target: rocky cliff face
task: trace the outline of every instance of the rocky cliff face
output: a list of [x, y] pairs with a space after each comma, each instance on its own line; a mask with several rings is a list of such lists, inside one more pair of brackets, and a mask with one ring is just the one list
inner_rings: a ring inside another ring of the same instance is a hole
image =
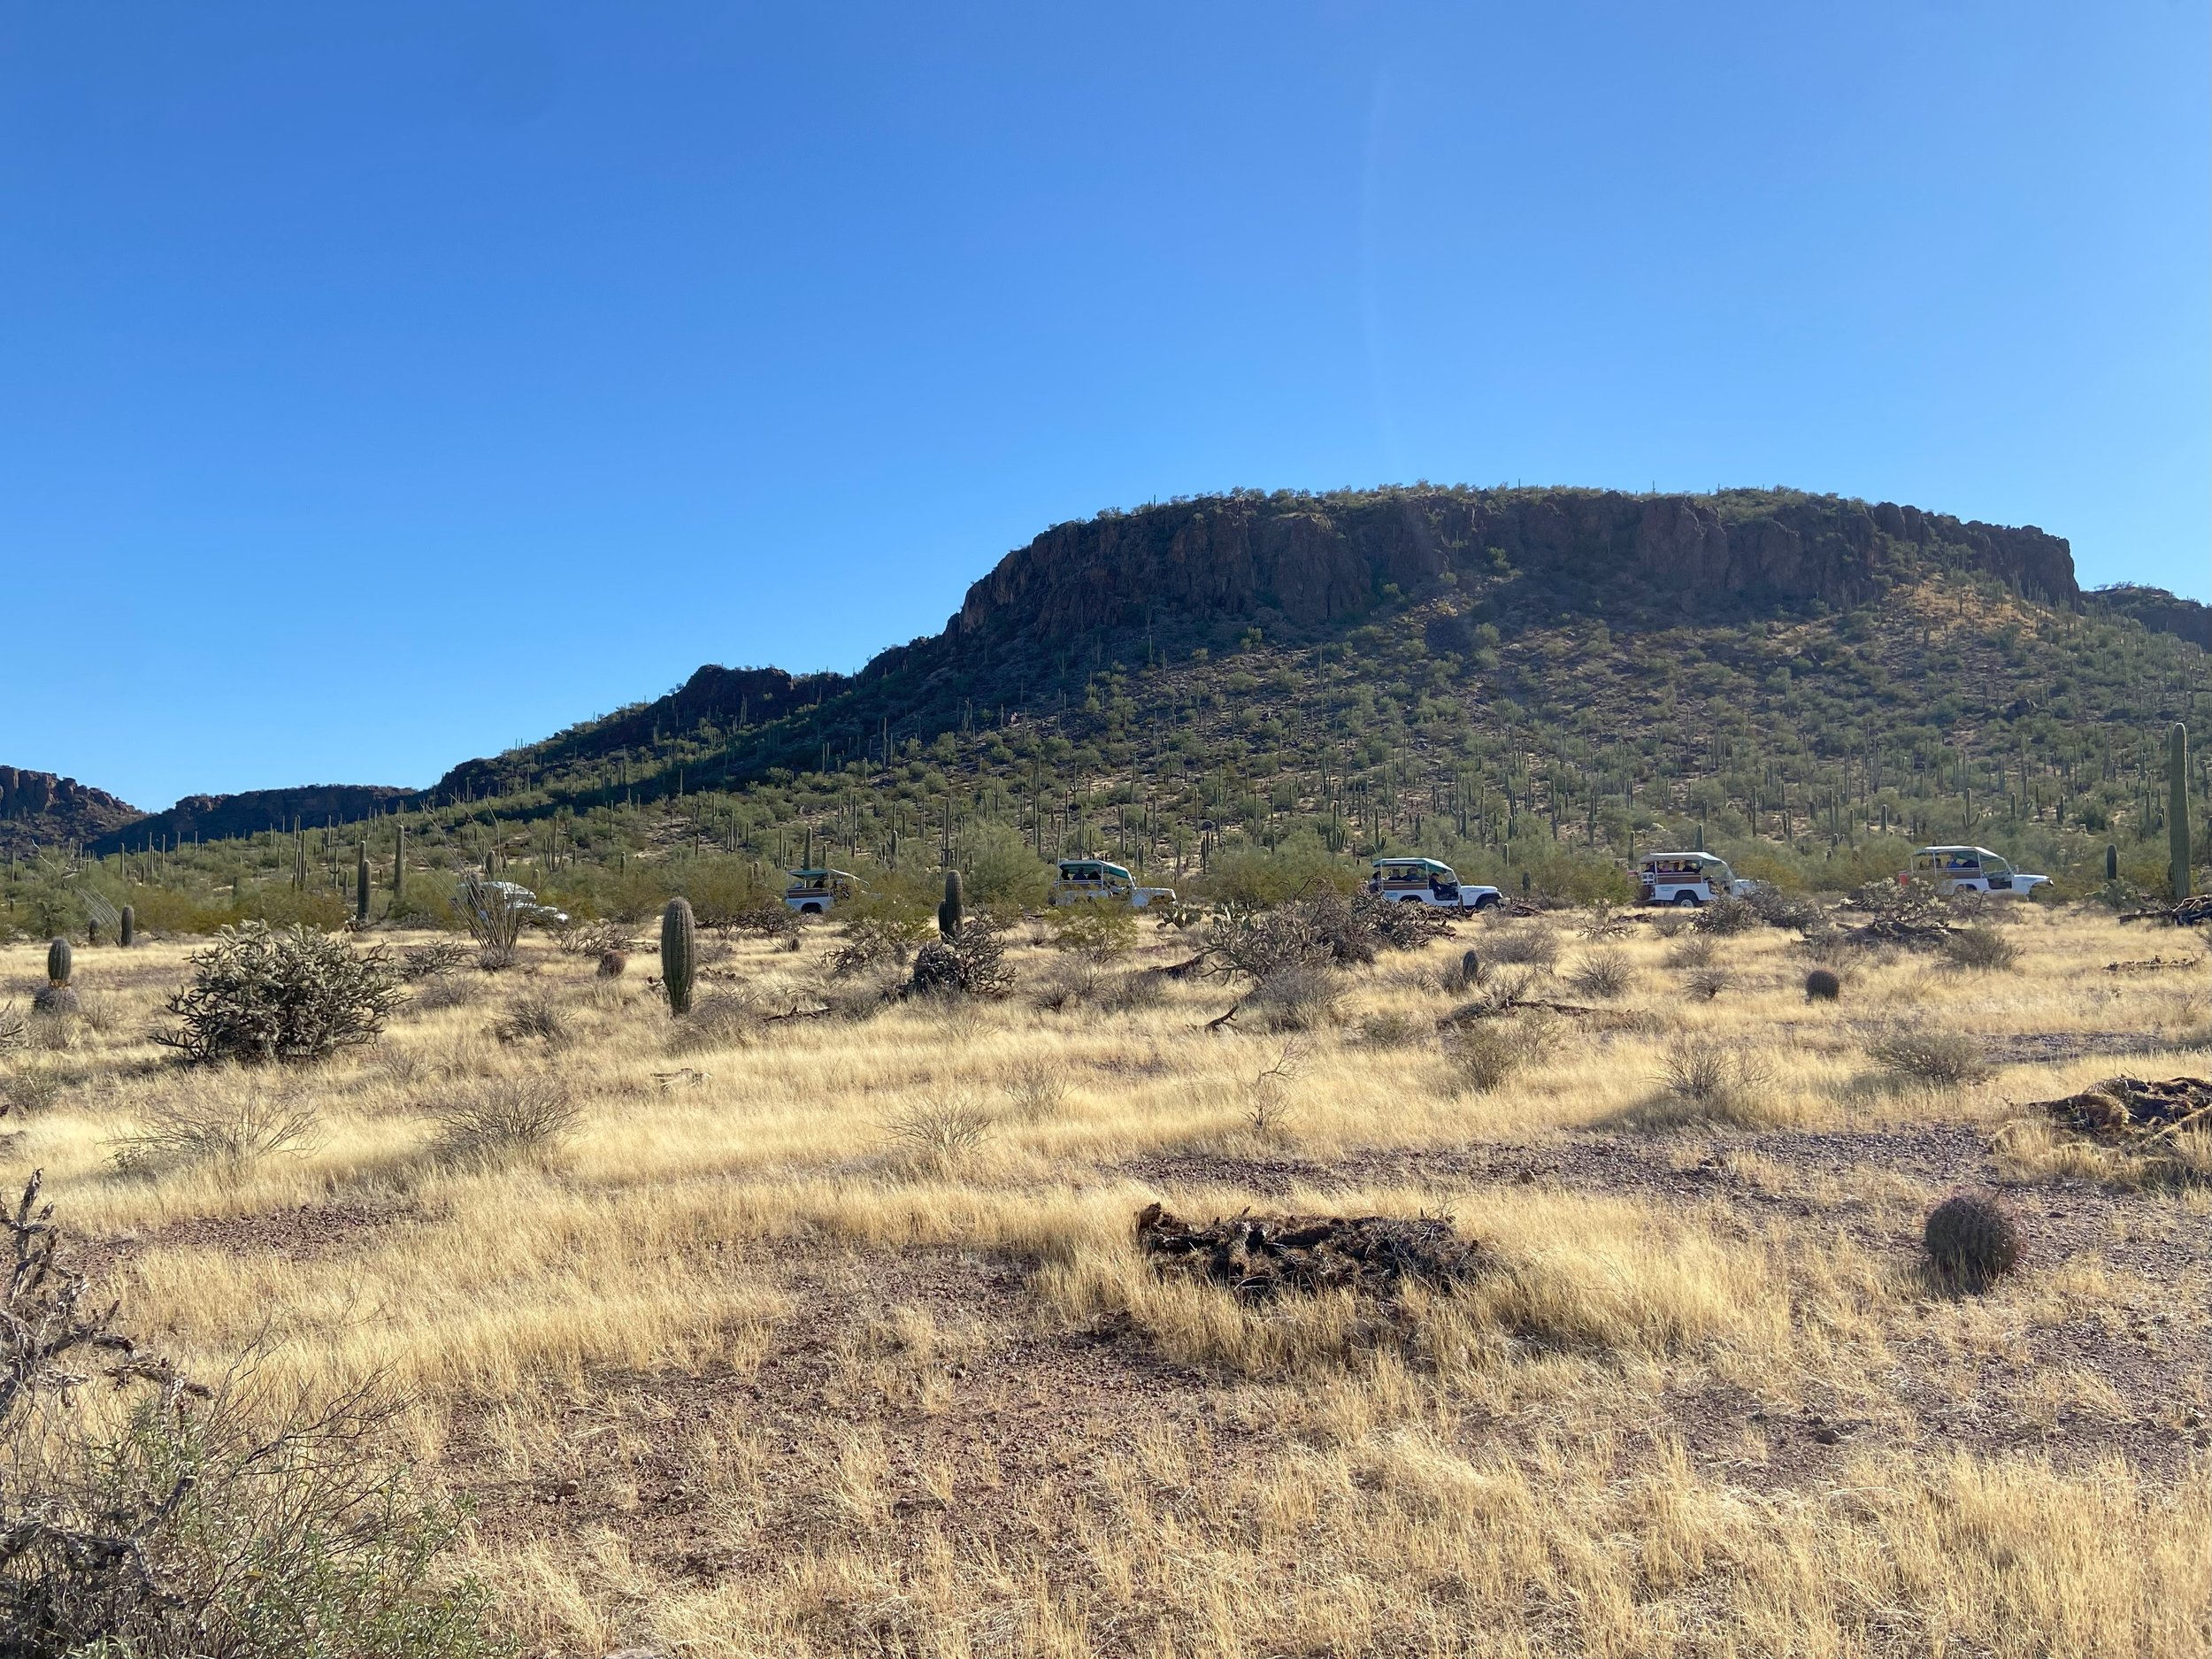
[[139, 810], [105, 792], [56, 774], [0, 765], [0, 856], [27, 856], [38, 847], [81, 845], [144, 817]]
[[2068, 542], [2039, 530], [1970, 523], [1904, 506], [1774, 492], [1729, 492], [1715, 496], [1637, 496], [1601, 491], [1405, 489], [1330, 496], [1233, 495], [1058, 526], [1009, 557], [970, 590], [952, 628], [968, 638], [998, 638], [1018, 631], [1052, 639], [1172, 618], [1274, 615], [1306, 632], [1364, 613], [1391, 585], [1406, 593], [1448, 575], [1489, 588], [1508, 609], [1519, 598], [1592, 601], [1609, 614], [1818, 600], [1837, 607], [1867, 601], [1893, 581], [1944, 569], [1988, 572], [2050, 602], [2070, 606], [2080, 599]]
[[864, 746], [874, 731], [939, 731], [979, 707], [1012, 703], [1064, 672], [1071, 641], [1119, 635], [1115, 649], [1146, 657], [1145, 634], [1171, 650], [1230, 636], [1248, 625], [1280, 643], [1319, 637], [1393, 602], [1451, 588], [1466, 599], [1458, 623], [1497, 622], [1506, 633], [1593, 613], [1618, 626], [1729, 620], [1815, 603], [1842, 608], [1875, 598], [1889, 585], [1945, 572], [1989, 573], [2033, 597], [2070, 607], [2081, 602], [2067, 541], [2039, 530], [1975, 524], [1909, 507], [1773, 490], [1667, 496], [1563, 489], [1469, 490], [1419, 488], [1325, 495], [1231, 493], [1056, 526], [1005, 557], [971, 589], [943, 634], [882, 651], [854, 677], [703, 666], [677, 692], [503, 757], [465, 763], [434, 786], [438, 799], [474, 799], [591, 772], [604, 788], [617, 756], [647, 766], [664, 740], [712, 733], [717, 741], [822, 707], [824, 733], [801, 732], [802, 719], [771, 740], [732, 745], [757, 764], [806, 765], [823, 736], [842, 750]]
[[395, 787], [326, 785], [184, 797], [165, 811], [140, 817], [89, 841], [89, 850], [102, 854], [158, 844], [251, 835], [273, 828], [288, 829], [296, 818], [311, 827], [367, 818], [396, 802], [413, 798], [413, 792]]

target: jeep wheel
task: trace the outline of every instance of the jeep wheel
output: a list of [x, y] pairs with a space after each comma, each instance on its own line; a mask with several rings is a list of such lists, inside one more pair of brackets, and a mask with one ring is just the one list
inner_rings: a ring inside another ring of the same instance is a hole
[[1701, 902], [1697, 895], [1692, 892], [1684, 891], [1678, 893], [1672, 902], [1677, 908], [1697, 908]]

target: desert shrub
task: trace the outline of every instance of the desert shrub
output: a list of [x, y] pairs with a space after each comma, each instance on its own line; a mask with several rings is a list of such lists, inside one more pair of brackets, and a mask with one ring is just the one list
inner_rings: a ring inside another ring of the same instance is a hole
[[1466, 1092], [1486, 1093], [1500, 1087], [1515, 1075], [1545, 1058], [1556, 1044], [1556, 1028], [1548, 1016], [1531, 1014], [1510, 1018], [1487, 1018], [1467, 1022], [1455, 1029], [1447, 1041], [1445, 1053], [1458, 1086]]
[[64, 986], [59, 992], [68, 999], [66, 1008], [58, 1010], [35, 1005], [27, 1021], [27, 1034], [31, 1048], [42, 1052], [67, 1052], [78, 1048], [83, 1029], [75, 1014], [75, 990]]
[[239, 1166], [280, 1152], [299, 1152], [312, 1148], [318, 1122], [312, 1109], [286, 1102], [257, 1087], [227, 1092], [217, 1087], [200, 1094], [157, 1101], [142, 1113], [138, 1128], [111, 1143], [111, 1155], [116, 1167], [126, 1173], [149, 1173], [165, 1167], [204, 1164]]
[[29, 1038], [27, 1017], [18, 1011], [12, 1001], [0, 1005], [0, 1054], [28, 1047]]
[[458, 975], [442, 974], [422, 981], [415, 994], [416, 1009], [429, 1011], [466, 1006], [474, 1002], [485, 993], [480, 982]]
[[1808, 1001], [1834, 1002], [1839, 998], [1841, 987], [1840, 979], [1833, 971], [1824, 968], [1816, 968], [1807, 974], [1804, 983], [1804, 993]]
[[965, 1096], [951, 1095], [911, 1102], [894, 1111], [883, 1123], [883, 1136], [895, 1162], [916, 1174], [945, 1174], [964, 1163], [989, 1140], [995, 1124], [990, 1113]]
[[1684, 976], [1684, 987], [1688, 994], [1701, 1000], [1712, 1001], [1732, 984], [1732, 976], [1724, 969], [1708, 967], [1695, 970]]
[[1138, 929], [1137, 916], [1130, 905], [1095, 901], [1053, 906], [1045, 912], [1044, 919], [1056, 948], [1102, 960], [1124, 953], [1135, 943]]
[[1808, 932], [1821, 929], [1827, 924], [1825, 913], [1816, 901], [1805, 895], [1793, 893], [1764, 881], [1755, 883], [1747, 895], [1740, 901], [1760, 922], [1771, 926]]
[[1624, 937], [1632, 930], [1630, 921], [1609, 902], [1600, 900], [1575, 928], [1579, 937], [1587, 941], [1614, 941]]
[[66, 984], [50, 984], [39, 987], [33, 995], [32, 1006], [34, 1016], [43, 1015], [54, 1019], [74, 1017], [81, 1010], [81, 1000], [77, 988]]
[[634, 930], [630, 926], [618, 921], [603, 919], [581, 923], [559, 930], [556, 935], [557, 947], [565, 953], [583, 957], [601, 957], [611, 952], [626, 956], [633, 948]]
[[1105, 978], [1094, 962], [1080, 958], [1055, 962], [1041, 977], [1032, 995], [1034, 1005], [1041, 1010], [1062, 1012], [1099, 998]]
[[1301, 962], [1282, 965], [1266, 977], [1244, 999], [1240, 1009], [1240, 1022], [1270, 1032], [1308, 1032], [1335, 1023], [1341, 994], [1340, 978], [1334, 971], [1318, 963]]
[[1906, 1080], [1938, 1087], [1954, 1087], [1977, 1081], [1987, 1075], [1989, 1069], [1978, 1043], [1965, 1033], [1923, 1026], [1903, 1026], [1884, 1033], [1869, 1045], [1868, 1054], [1885, 1070]]
[[928, 924], [918, 916], [884, 911], [856, 916], [843, 925], [830, 970], [833, 976], [843, 978], [859, 974], [887, 964], [903, 967], [928, 930]]
[[471, 953], [467, 948], [451, 941], [443, 941], [403, 949], [400, 960], [400, 975], [403, 979], [411, 982], [456, 972], [469, 962]]
[[759, 1019], [753, 1008], [742, 1000], [726, 995], [715, 995], [697, 999], [687, 1014], [677, 1018], [671, 1027], [666, 1044], [669, 1053], [679, 1055], [741, 1046], [750, 1041], [759, 1028]]
[[1540, 925], [1509, 927], [1499, 931], [1486, 944], [1485, 954], [1492, 961], [1501, 964], [1525, 966], [1548, 971], [1555, 967], [1559, 958], [1560, 942], [1555, 931], [1548, 926]]
[[211, 946], [189, 958], [192, 979], [165, 1006], [180, 1022], [155, 1039], [196, 1064], [232, 1058], [246, 1064], [308, 1062], [375, 1040], [400, 1000], [399, 972], [381, 947], [357, 954], [341, 938], [295, 927], [275, 933], [257, 922], [223, 929]]
[[503, 1044], [540, 1039], [551, 1048], [567, 1043], [571, 1034], [565, 1012], [549, 998], [542, 996], [527, 996], [514, 1002], [493, 1026], [494, 1036]]
[[1699, 909], [1694, 924], [1699, 932], [1716, 936], [1731, 936], [1747, 932], [1762, 925], [1763, 918], [1747, 900], [1726, 895]]
[[2016, 964], [2020, 954], [2017, 946], [1988, 926], [1972, 926], [1955, 931], [1943, 940], [1940, 949], [1945, 961], [1951, 966], [1967, 971], [1989, 972], [2009, 970]]
[[1012, 987], [1012, 973], [1005, 964], [1002, 931], [988, 917], [972, 913], [965, 918], [956, 941], [933, 940], [926, 941], [916, 954], [910, 982], [910, 991], [922, 995], [995, 997], [1005, 995]]
[[1244, 1119], [1253, 1133], [1263, 1136], [1276, 1134], [1287, 1125], [1294, 1110], [1291, 1091], [1304, 1070], [1308, 1051], [1304, 1043], [1295, 1041], [1287, 1043], [1274, 1060], [1244, 1085]]
[[1359, 1023], [1360, 1041], [1370, 1046], [1379, 1048], [1402, 1048], [1423, 1042], [1432, 1033], [1429, 1024], [1398, 1010], [1387, 1009], [1366, 1016]]
[[778, 897], [766, 895], [731, 914], [723, 925], [732, 931], [794, 947], [798, 943], [802, 924], [800, 917]]
[[1636, 977], [1633, 967], [1624, 952], [1609, 948], [1588, 952], [1566, 976], [1568, 983], [1579, 994], [1603, 1001], [1621, 996], [1631, 987]]
[[433, 1108], [431, 1115], [439, 1130], [431, 1149], [440, 1160], [460, 1163], [491, 1163], [541, 1151], [565, 1139], [580, 1120], [581, 1110], [562, 1079], [542, 1074], [519, 1078], [488, 1079]]
[[1002, 1087], [1012, 1110], [1022, 1118], [1034, 1120], [1056, 1116], [1065, 1104], [1068, 1086], [1064, 1066], [1055, 1058], [1032, 1055], [1013, 1065]]
[[[15, 1659], [484, 1659], [510, 1650], [486, 1634], [488, 1598], [474, 1581], [442, 1571], [461, 1516], [419, 1496], [398, 1449], [396, 1404], [360, 1392], [326, 1402], [278, 1396], [240, 1371], [215, 1388], [200, 1386], [113, 1327], [114, 1305], [88, 1302], [88, 1279], [65, 1256], [35, 1176], [6, 1224], [17, 1271], [0, 1281], [0, 1651]], [[94, 1372], [109, 1388], [81, 1387]], [[92, 1404], [117, 1390], [125, 1402]]]
[[1659, 1079], [1661, 1097], [1632, 1115], [1648, 1126], [1668, 1126], [1693, 1122], [1761, 1127], [1778, 1120], [1772, 1073], [1755, 1052], [1740, 1047], [1727, 1047], [1709, 1040], [1692, 1038], [1676, 1041], [1663, 1057]]
[[1978, 1292], [2016, 1269], [2024, 1253], [2024, 1241], [2016, 1220], [1993, 1197], [1978, 1194], [1954, 1194], [1937, 1206], [1928, 1216], [1924, 1230], [1924, 1244], [1932, 1267], [1941, 1279], [1961, 1288]]
[[0, 1078], [0, 1116], [11, 1112], [26, 1118], [50, 1109], [59, 1099], [65, 1085], [61, 1073], [43, 1065], [25, 1064]]
[[1094, 996], [1094, 1005], [1103, 1011], [1123, 1013], [1140, 1011], [1157, 1007], [1165, 998], [1168, 984], [1167, 975], [1158, 969], [1141, 969], [1102, 976]]
[[1678, 969], [1699, 969], [1709, 967], [1716, 960], [1717, 948], [1713, 936], [1693, 931], [1678, 939], [1671, 947], [1663, 958], [1667, 966]]
[[1663, 910], [1654, 918], [1651, 925], [1655, 934], [1663, 940], [1674, 941], [1690, 927], [1690, 918], [1670, 908]]
[[1331, 890], [1307, 902], [1340, 964], [1355, 965], [1372, 960], [1377, 952], [1417, 950], [1452, 933], [1452, 918], [1446, 912], [1432, 910], [1424, 905], [1379, 898], [1362, 893], [1348, 898]]

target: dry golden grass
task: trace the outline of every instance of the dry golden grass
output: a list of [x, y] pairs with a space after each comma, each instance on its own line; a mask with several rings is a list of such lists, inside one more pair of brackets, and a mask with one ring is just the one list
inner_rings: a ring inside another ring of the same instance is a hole
[[[95, 1242], [135, 1327], [204, 1367], [257, 1344], [266, 1369], [329, 1388], [381, 1374], [410, 1392], [421, 1455], [482, 1506], [473, 1548], [534, 1652], [593, 1655], [635, 1642], [672, 1654], [2199, 1654], [2205, 1652], [2208, 1385], [2177, 1356], [2212, 1330], [2204, 1252], [2162, 1270], [2212, 1218], [2202, 1187], [2137, 1187], [2114, 1160], [2015, 1120], [2009, 1102], [2060, 1094], [2112, 1071], [2203, 1072], [2207, 972], [2104, 974], [2147, 936], [2087, 913], [2032, 910], [2008, 926], [2016, 971], [1965, 974], [1914, 956], [1845, 958], [1839, 1002], [1808, 1002], [1803, 949], [1773, 931], [1715, 942], [1728, 986], [1710, 1001], [1685, 994], [1696, 964], [1641, 923], [1621, 942], [1628, 988], [1497, 1087], [1471, 1092], [1435, 1031], [1459, 950], [1543, 925], [1509, 922], [1348, 978], [1339, 1016], [1271, 1082], [1286, 1039], [1203, 1029], [1233, 993], [1203, 982], [1046, 1010], [1025, 990], [1059, 965], [1033, 942], [1014, 952], [1025, 993], [984, 1009], [888, 1005], [871, 1018], [758, 1018], [824, 1004], [825, 933], [795, 956], [741, 942], [713, 966], [716, 1017], [679, 1027], [642, 988], [526, 940], [524, 966], [403, 1015], [375, 1048], [280, 1078], [178, 1068], [146, 1040], [188, 946], [80, 951], [77, 981], [102, 1009], [66, 1045], [0, 1058], [37, 1108], [6, 1118], [5, 1176], [42, 1166], [65, 1224]], [[1156, 1196], [1182, 1212], [1452, 1213], [1493, 1264], [1458, 1294], [1413, 1294], [1387, 1312], [1346, 1296], [1262, 1308], [1152, 1273], [1133, 1248], [1132, 1214]], [[1999, 1173], [2097, 1211], [2021, 1279], [1978, 1302], [1948, 1301], [1914, 1273], [1911, 1243], [1947, 1158], [1993, 1134]], [[1987, 1079], [1942, 1092], [1900, 1085], [1866, 1056], [1881, 1030], [1913, 1024], [2062, 1043], [2129, 1033], [2175, 1052], [2001, 1064]], [[134, 1133], [276, 1098], [313, 1127], [273, 1152], [118, 1164]], [[484, 1089], [555, 1077], [577, 1110], [562, 1132], [457, 1157], [440, 1136]], [[1711, 1100], [1679, 1085], [1685, 1046], [1751, 1056]], [[526, 998], [554, 1010], [558, 1044], [493, 1028]], [[0, 950], [0, 995], [38, 977], [41, 956]], [[2085, 1330], [2147, 1357], [2132, 1372], [2076, 1340]], [[1104, 976], [1170, 959], [1163, 941]]]

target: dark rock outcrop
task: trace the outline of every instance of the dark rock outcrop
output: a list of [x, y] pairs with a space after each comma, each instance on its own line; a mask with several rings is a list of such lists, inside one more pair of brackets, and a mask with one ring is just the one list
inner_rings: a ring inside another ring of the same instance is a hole
[[1051, 640], [1155, 621], [1274, 614], [1303, 631], [1362, 614], [1393, 586], [1408, 594], [1446, 575], [1495, 588], [1509, 575], [1521, 591], [1500, 598], [1580, 604], [1624, 617], [1726, 603], [1851, 605], [1873, 598], [1889, 583], [1942, 569], [1990, 573], [2045, 601], [2070, 606], [2080, 599], [2068, 543], [2040, 530], [1974, 524], [1906, 507], [1780, 492], [1732, 491], [1711, 496], [1640, 496], [1591, 490], [1471, 491], [1416, 488], [1329, 496], [1235, 494], [1058, 526], [1010, 555], [971, 589], [952, 628], [971, 639], [1021, 632]]
[[53, 773], [0, 765], [0, 856], [27, 856], [37, 848], [81, 845], [143, 818], [140, 810], [105, 792]]
[[103, 854], [184, 841], [249, 836], [269, 829], [289, 829], [296, 818], [310, 827], [347, 823], [372, 817], [396, 803], [416, 799], [415, 792], [395, 787], [324, 785], [184, 797], [163, 812], [141, 817], [89, 841], [89, 851]]
[[2212, 650], [2212, 607], [2158, 588], [2134, 584], [2119, 584], [2093, 590], [2085, 595], [2085, 607], [2093, 611], [2132, 618], [2151, 631], [2169, 634]]

